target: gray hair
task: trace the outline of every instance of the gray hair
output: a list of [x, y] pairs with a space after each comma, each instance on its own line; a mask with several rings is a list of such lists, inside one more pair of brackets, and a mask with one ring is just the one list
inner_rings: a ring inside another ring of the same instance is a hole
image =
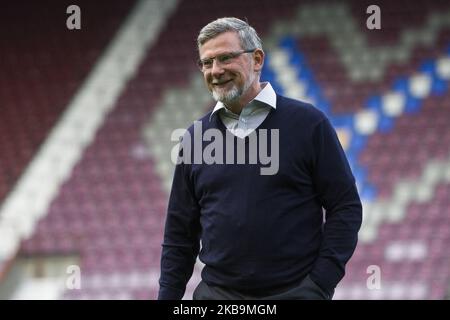
[[209, 40], [221, 34], [226, 32], [233, 31], [237, 33], [240, 40], [241, 44], [243, 50], [256, 49], [254, 48], [262, 49], [262, 42], [254, 28], [252, 27], [246, 22], [237, 18], [231, 17], [224, 17], [211, 22], [202, 28], [199, 34], [197, 39], [197, 43], [198, 49], [205, 43]]

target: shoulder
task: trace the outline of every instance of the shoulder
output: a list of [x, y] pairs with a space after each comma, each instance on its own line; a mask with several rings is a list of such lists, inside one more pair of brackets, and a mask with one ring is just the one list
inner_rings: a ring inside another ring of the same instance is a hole
[[211, 120], [210, 122], [212, 111], [209, 111], [201, 117], [193, 122], [187, 129], [188, 132], [192, 133], [194, 132], [194, 128], [200, 128], [203, 130], [202, 131], [209, 128], [211, 125]]
[[298, 124], [299, 123], [305, 123], [310, 125], [314, 125], [322, 121], [327, 119], [326, 115], [320, 110], [311, 104], [306, 102], [278, 95], [277, 94], [277, 112], [280, 116], [284, 118], [284, 121], [293, 121]]

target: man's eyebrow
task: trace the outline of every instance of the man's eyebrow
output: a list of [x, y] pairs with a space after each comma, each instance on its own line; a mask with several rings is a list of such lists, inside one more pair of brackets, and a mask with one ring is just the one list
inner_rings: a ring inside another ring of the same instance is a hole
[[241, 49], [229, 49], [229, 50], [216, 54], [217, 55], [208, 56], [204, 58], [200, 58], [201, 60], [206, 59], [213, 58], [220, 55], [233, 53], [239, 51], [243, 50]]

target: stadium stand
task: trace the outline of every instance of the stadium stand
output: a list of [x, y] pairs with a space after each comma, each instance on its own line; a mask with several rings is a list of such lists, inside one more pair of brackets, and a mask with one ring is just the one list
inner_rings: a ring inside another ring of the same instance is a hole
[[[450, 255], [446, 248], [450, 241], [450, 4], [446, 1], [378, 1], [382, 11], [382, 30], [367, 30], [366, 24], [368, 1], [310, 1], [288, 0], [275, 4], [271, 1], [184, 1], [173, 1], [173, 8], [164, 13], [148, 47], [129, 49], [119, 65], [136, 55], [136, 66], [124, 78], [122, 86], [99, 118], [98, 127], [48, 204], [48, 208], [30, 227], [30, 236], [21, 241], [20, 250], [1, 257], [0, 290], [12, 275], [16, 261], [38, 261], [45, 258], [74, 257], [82, 272], [82, 289], [66, 291], [60, 283], [51, 298], [66, 299], [155, 299], [158, 290], [159, 263], [164, 219], [173, 168], [169, 155], [175, 144], [169, 137], [175, 128], [184, 128], [213, 105], [195, 65], [196, 55], [195, 39], [200, 27], [218, 16], [237, 16], [246, 19], [261, 32], [267, 56], [262, 78], [270, 81], [278, 92], [313, 103], [327, 114], [338, 131], [356, 178], [364, 203], [364, 220], [359, 243], [342, 282], [336, 290], [335, 299], [448, 299], [450, 279]], [[134, 24], [135, 14], [147, 1], [79, 2], [86, 26], [78, 33], [55, 27], [55, 23], [65, 24], [67, 2], [46, 1], [45, 5], [21, 1], [5, 6], [7, 27], [0, 29], [0, 72], [0, 153], [0, 206], [5, 205], [17, 187], [19, 179], [33, 162], [43, 144], [81, 91], [88, 76], [100, 72], [99, 61], [113, 55], [105, 54], [117, 33]], [[34, 286], [13, 289], [9, 298], [37, 297], [29, 294]], [[372, 288], [368, 282], [374, 266], [381, 271], [380, 287]], [[184, 297], [189, 300], [201, 269], [199, 262]], [[142, 15], [136, 25], [142, 29], [147, 19]], [[145, 32], [132, 34], [139, 43]], [[101, 91], [100, 96], [109, 96], [108, 91]], [[13, 18], [20, 16], [20, 24]]]

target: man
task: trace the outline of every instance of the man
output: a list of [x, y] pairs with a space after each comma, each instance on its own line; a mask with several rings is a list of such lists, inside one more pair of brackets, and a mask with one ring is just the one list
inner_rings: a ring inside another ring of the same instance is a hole
[[[168, 208], [162, 254], [159, 299], [182, 299], [186, 285], [192, 274], [197, 255], [205, 265], [202, 272], [202, 280], [194, 292], [194, 299], [331, 299], [335, 288], [344, 275], [344, 268], [354, 251], [362, 218], [362, 208], [353, 177], [344, 153], [334, 130], [324, 114], [309, 104], [277, 95], [269, 83], [260, 83], [260, 74], [265, 60], [260, 39], [255, 30], [244, 21], [234, 18], [222, 18], [205, 25], [198, 37], [199, 63], [206, 85], [217, 103], [214, 110], [199, 120], [201, 134], [213, 128], [246, 146], [245, 157], [250, 157], [255, 136], [261, 139], [263, 130], [277, 133], [270, 142], [269, 148], [279, 163], [276, 172], [262, 174], [263, 163], [222, 162], [213, 163], [181, 161], [176, 166]], [[180, 151], [181, 156], [197, 152], [191, 140], [184, 136]], [[186, 131], [195, 135], [195, 124]], [[227, 154], [237, 149], [222, 149]], [[202, 149], [207, 145], [204, 138]], [[236, 160], [234, 153], [230, 160]]]

